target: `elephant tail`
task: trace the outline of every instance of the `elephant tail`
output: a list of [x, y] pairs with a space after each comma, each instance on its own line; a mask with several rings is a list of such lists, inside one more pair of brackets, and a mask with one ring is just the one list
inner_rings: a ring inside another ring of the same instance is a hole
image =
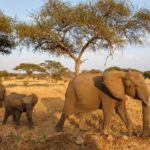
[[71, 81], [70, 82], [66, 91], [65, 98], [65, 102], [63, 110], [64, 114], [69, 115], [76, 113], [75, 112], [76, 97], [75, 90], [74, 89], [73, 80]]

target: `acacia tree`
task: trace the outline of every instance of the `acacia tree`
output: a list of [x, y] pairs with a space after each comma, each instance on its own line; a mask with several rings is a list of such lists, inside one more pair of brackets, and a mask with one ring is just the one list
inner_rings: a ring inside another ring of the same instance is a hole
[[32, 72], [38, 72], [43, 73], [44, 72], [45, 74], [45, 69], [36, 64], [32, 64], [22, 63], [20, 64], [14, 68], [14, 70], [25, 71], [28, 76], [30, 76], [34, 73]]
[[59, 76], [60, 79], [62, 75], [63, 77], [63, 75], [68, 73], [71, 71], [69, 69], [64, 67], [60, 62], [48, 60], [45, 60], [45, 62], [40, 64], [40, 66], [44, 67], [44, 68], [46, 71], [50, 76], [50, 81], [51, 79], [51, 77], [54, 76]]
[[145, 36], [150, 30], [150, 11], [145, 9], [141, 9], [139, 10], [133, 9], [131, 4], [123, 0], [98, 0], [94, 3], [81, 3], [74, 6], [67, 3], [62, 2], [59, 0], [48, 0], [37, 15], [33, 15], [33, 23], [31, 24], [22, 23], [18, 24], [17, 29], [20, 40], [26, 43], [26, 44], [34, 46], [34, 50], [37, 51], [41, 50], [47, 52], [58, 55], [67, 55], [74, 60], [75, 64], [75, 72], [79, 73], [80, 68], [80, 64], [84, 62], [81, 58], [85, 51], [92, 50], [94, 51], [99, 49], [103, 49], [108, 51], [108, 56], [114, 55], [114, 52], [128, 43], [133, 44], [142, 44]]
[[13, 23], [12, 19], [6, 16], [0, 11], [0, 53], [3, 54], [10, 54], [12, 49], [15, 48], [16, 44], [15, 39], [13, 35]]
[[145, 71], [143, 74], [145, 78], [146, 78], [150, 79], [150, 71]]

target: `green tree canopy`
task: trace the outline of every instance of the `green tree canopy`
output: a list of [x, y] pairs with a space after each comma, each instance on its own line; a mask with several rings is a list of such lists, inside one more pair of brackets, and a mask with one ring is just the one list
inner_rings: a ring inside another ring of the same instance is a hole
[[101, 73], [103, 72], [97, 69], [92, 69], [90, 70], [82, 70], [82, 73], [87, 73], [94, 74]]
[[46, 60], [45, 62], [40, 64], [40, 66], [44, 67], [44, 68], [47, 72], [48, 73], [53, 74], [59, 71], [63, 68], [65, 67], [61, 64], [61, 63], [56, 61]]
[[82, 3], [75, 5], [71, 5], [68, 3], [63, 2], [59, 0], [48, 0], [45, 4], [41, 9], [37, 15], [37, 13], [33, 15], [33, 20], [32, 24], [22, 23], [18, 23], [17, 29], [20, 40], [24, 42], [28, 45], [34, 46], [34, 50], [43, 51], [54, 54], [59, 55], [67, 55], [73, 59], [75, 63], [75, 70], [77, 74], [80, 69], [80, 64], [83, 63], [81, 58], [84, 52], [88, 50], [101, 50], [103, 49], [108, 51], [108, 56], [113, 55], [115, 51], [122, 47], [127, 43], [132, 44], [142, 44], [146, 35], [146, 33], [150, 33], [150, 11], [146, 9], [137, 10], [133, 8], [131, 3], [127, 1], [123, 0], [96, 0], [96, 2], [88, 3]]
[[36, 64], [24, 63], [22, 63], [20, 64], [13, 69], [15, 70], [24, 71], [28, 74], [26, 75], [30, 75], [29, 76], [33, 74], [33, 72], [41, 72], [39, 73], [45, 72], [45, 69], [44, 69], [38, 65]]
[[5, 70], [1, 71], [0, 72], [0, 77], [5, 77], [9, 76], [9, 73]]
[[16, 44], [15, 39], [13, 33], [13, 23], [12, 19], [6, 16], [0, 11], [0, 53], [3, 54], [10, 54], [12, 49], [15, 48]]
[[145, 71], [143, 74], [145, 78], [146, 78], [150, 79], [150, 71]]
[[60, 69], [56, 72], [52, 74], [52, 78], [58, 80], [62, 80], [64, 78], [68, 78], [72, 77], [73, 73], [67, 68], [62, 68]]
[[58, 72], [62, 72], [62, 75], [64, 73], [65, 74], [67, 72], [71, 72], [69, 69], [64, 67], [60, 62], [56, 61], [49, 60], [45, 60], [45, 62], [40, 64], [40, 66], [44, 67], [44, 68], [48, 73], [53, 74]]
[[131, 71], [138, 72], [143, 73], [143, 72], [134, 68], [122, 68], [117, 66], [114, 66], [110, 67], [104, 70], [106, 71], [104, 72], [113, 70], [120, 71], [126, 71], [124, 72]]
[[40, 66], [44, 67], [44, 68], [47, 72], [48, 73], [49, 73], [52, 78], [57, 79], [62, 79], [62, 77], [66, 76], [66, 77], [71, 75], [72, 73], [69, 69], [64, 67], [60, 62], [50, 60], [46, 60], [45, 62], [40, 64]]
[[113, 66], [111, 67], [110, 67], [104, 70], [106, 71], [104, 72], [114, 70], [119, 71], [123, 71], [124, 69], [117, 66]]

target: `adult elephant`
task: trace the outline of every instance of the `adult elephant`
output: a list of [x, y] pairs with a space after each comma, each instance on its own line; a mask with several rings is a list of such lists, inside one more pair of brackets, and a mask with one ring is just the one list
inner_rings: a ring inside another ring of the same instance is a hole
[[150, 135], [149, 126], [148, 127], [150, 115], [149, 117], [150, 110], [149, 103], [149, 95], [150, 97], [149, 91], [146, 85], [143, 74], [139, 72], [133, 71], [124, 72], [122, 71], [108, 71], [104, 73], [104, 83], [107, 88], [115, 98], [120, 99], [118, 100], [122, 101], [126, 100], [125, 94], [133, 98], [141, 100], [142, 104], [143, 122], [143, 131], [142, 135], [145, 136], [146, 136]]
[[3, 102], [6, 95], [6, 91], [5, 87], [1, 84], [0, 85], [0, 106], [1, 108], [3, 106]]
[[65, 121], [68, 116], [72, 114], [76, 114], [82, 112], [88, 112], [94, 110], [103, 108], [102, 109], [104, 114], [103, 131], [105, 133], [107, 133], [110, 121], [114, 114], [115, 110], [124, 122], [128, 130], [129, 135], [133, 135], [133, 128], [132, 123], [126, 111], [125, 105], [125, 101], [120, 101], [113, 97], [111, 93], [107, 90], [103, 82], [103, 76], [98, 75], [94, 75], [82, 74], [75, 77], [75, 78], [71, 80], [68, 86], [65, 97], [65, 103], [64, 105], [62, 114], [60, 119], [55, 128], [57, 132], [58, 131], [62, 131], [63, 127]]
[[149, 93], [143, 78], [142, 74], [137, 72], [132, 72], [114, 71], [105, 72], [103, 76], [93, 75], [80, 75], [76, 77], [71, 81], [70, 82], [67, 89], [65, 97], [65, 102], [62, 115], [59, 121], [56, 126], [56, 131], [62, 130], [64, 122], [69, 115], [78, 113], [79, 112], [83, 112], [95, 110], [101, 108], [103, 108], [102, 109], [104, 113], [104, 122], [103, 131], [107, 130], [110, 120], [113, 115], [114, 108], [116, 111], [124, 122], [128, 130], [130, 136], [131, 135], [133, 134], [133, 128], [132, 123], [126, 111], [125, 105], [125, 101], [126, 99], [125, 94], [126, 94], [134, 98], [137, 98], [142, 101], [143, 111], [143, 135], [148, 135], [149, 133], [148, 129], [149, 117], [149, 108], [148, 101]]

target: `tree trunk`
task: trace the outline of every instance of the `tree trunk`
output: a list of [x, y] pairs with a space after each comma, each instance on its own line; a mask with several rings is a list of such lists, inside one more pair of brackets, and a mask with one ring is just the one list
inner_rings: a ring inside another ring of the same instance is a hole
[[75, 75], [79, 74], [80, 70], [80, 59], [77, 59], [75, 62]]
[[50, 72], [49, 74], [49, 83], [52, 83], [51, 76], [52, 76]]

